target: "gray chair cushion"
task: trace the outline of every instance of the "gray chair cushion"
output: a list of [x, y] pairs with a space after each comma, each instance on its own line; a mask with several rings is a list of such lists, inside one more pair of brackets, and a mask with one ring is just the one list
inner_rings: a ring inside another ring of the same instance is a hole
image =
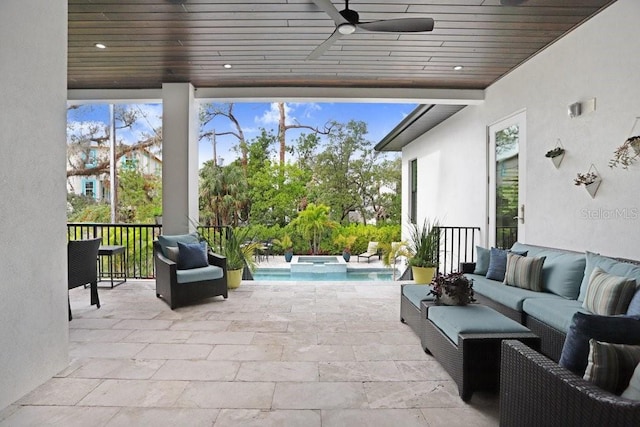
[[196, 243], [199, 241], [197, 233], [189, 233], [191, 234], [171, 235], [162, 235], [158, 236], [158, 242], [160, 245], [164, 256], [168, 258], [170, 255], [166, 249], [168, 247], [177, 247], [177, 242], [188, 243]]
[[178, 283], [188, 283], [207, 280], [212, 280], [219, 279], [223, 277], [224, 271], [220, 267], [214, 266], [209, 265], [209, 266], [200, 268], [196, 268], [187, 270], [176, 270], [176, 279]]

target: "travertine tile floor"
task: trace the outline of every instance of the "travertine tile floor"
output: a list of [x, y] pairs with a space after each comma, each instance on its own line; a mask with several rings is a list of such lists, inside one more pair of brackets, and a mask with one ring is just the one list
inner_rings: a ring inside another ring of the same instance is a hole
[[0, 413], [0, 426], [261, 426], [353, 426], [493, 426], [498, 424], [498, 396], [476, 393], [468, 405], [460, 401], [456, 386], [436, 361], [421, 350], [418, 337], [399, 320], [399, 282], [245, 282], [225, 300], [220, 297], [173, 311], [155, 296], [154, 281], [130, 281], [113, 289], [100, 288], [101, 309], [89, 306], [89, 291], [80, 287], [70, 292], [74, 320], [70, 324], [70, 365], [50, 380]]

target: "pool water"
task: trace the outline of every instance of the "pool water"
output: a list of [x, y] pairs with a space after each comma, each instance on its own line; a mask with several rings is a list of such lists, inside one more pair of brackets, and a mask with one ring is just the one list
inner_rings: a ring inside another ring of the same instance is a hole
[[389, 270], [374, 269], [348, 270], [345, 274], [344, 272], [322, 273], [304, 273], [302, 272], [292, 273], [287, 269], [277, 269], [259, 268], [253, 274], [254, 280], [265, 281], [392, 281], [392, 272]]

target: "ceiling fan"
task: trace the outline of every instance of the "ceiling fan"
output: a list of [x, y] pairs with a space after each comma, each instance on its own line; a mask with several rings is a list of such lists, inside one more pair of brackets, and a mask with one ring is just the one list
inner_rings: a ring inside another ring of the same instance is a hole
[[330, 0], [312, 0], [315, 4], [332, 18], [336, 24], [336, 28], [329, 38], [317, 47], [306, 59], [317, 59], [332, 45], [340, 38], [345, 35], [348, 35], [360, 30], [372, 32], [390, 32], [394, 33], [417, 32], [425, 32], [432, 31], [434, 27], [434, 20], [431, 18], [406, 18], [382, 20], [363, 22], [359, 21], [359, 15], [355, 10], [349, 9], [349, 1], [345, 0], [345, 9], [339, 12]]

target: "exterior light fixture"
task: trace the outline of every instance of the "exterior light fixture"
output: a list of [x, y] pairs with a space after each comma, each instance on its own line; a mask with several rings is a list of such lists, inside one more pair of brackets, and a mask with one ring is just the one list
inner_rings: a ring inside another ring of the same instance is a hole
[[457, 65], [453, 67], [454, 70], [459, 71], [463, 69], [464, 67], [461, 65]]
[[227, 63], [228, 64], [224, 64], [223, 67], [223, 68], [227, 69], [231, 69], [232, 67], [232, 65]]
[[105, 44], [101, 43], [95, 43], [94, 46], [99, 49], [106, 49], [107, 46]]

